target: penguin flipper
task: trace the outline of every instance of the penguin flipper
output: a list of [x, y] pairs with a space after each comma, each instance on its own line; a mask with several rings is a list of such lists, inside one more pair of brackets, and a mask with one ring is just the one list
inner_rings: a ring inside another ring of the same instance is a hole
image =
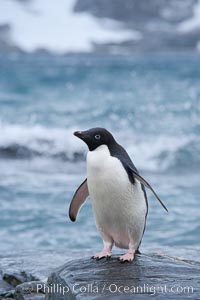
[[69, 217], [72, 222], [76, 221], [76, 218], [81, 207], [85, 201], [89, 194], [87, 183], [87, 177], [78, 188], [75, 193], [70, 204], [69, 211]]
[[148, 182], [140, 175], [132, 168], [129, 165], [129, 168], [131, 171], [134, 177], [138, 179], [145, 187], [149, 188], [160, 203], [167, 212], [168, 212], [168, 210], [164, 204], [161, 200], [160, 198]]

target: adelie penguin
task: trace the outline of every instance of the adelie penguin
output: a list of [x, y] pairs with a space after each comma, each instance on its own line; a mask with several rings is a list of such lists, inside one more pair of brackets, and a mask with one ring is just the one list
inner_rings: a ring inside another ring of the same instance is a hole
[[84, 141], [87, 145], [89, 149], [87, 156], [87, 177], [77, 190], [74, 195], [69, 208], [69, 216], [71, 221], [75, 221], [80, 208], [88, 196], [90, 196], [97, 228], [102, 238], [104, 246], [102, 251], [94, 255], [92, 258], [99, 260], [103, 258], [110, 258], [112, 253], [112, 247], [115, 245], [120, 248], [128, 249], [127, 253], [123, 255], [119, 258], [121, 262], [130, 261], [134, 259], [135, 254], [139, 252], [139, 247], [144, 233], [148, 208], [147, 198], [146, 194], [145, 187], [149, 188], [164, 208], [167, 209], [149, 183], [141, 176], [131, 160], [125, 149], [117, 143], [112, 134], [104, 128], [93, 128], [86, 131], [76, 131], [74, 135]]

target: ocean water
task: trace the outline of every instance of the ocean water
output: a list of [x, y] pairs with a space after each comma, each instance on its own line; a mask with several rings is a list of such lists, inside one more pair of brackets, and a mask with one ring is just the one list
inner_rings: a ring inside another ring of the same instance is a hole
[[140, 172], [153, 186], [168, 208], [169, 213], [165, 212], [152, 194], [148, 192], [149, 210], [148, 220], [142, 244], [142, 249], [160, 247], [190, 246], [195, 247], [199, 246], [200, 219], [200, 187], [199, 183], [200, 155], [200, 56], [187, 55], [133, 56], [86, 56], [76, 55], [63, 57], [46, 55], [24, 55], [0, 56], [0, 251], [31, 249], [75, 249], [101, 248], [101, 240], [96, 230], [89, 199], [82, 209], [76, 223], [71, 223], [68, 217], [68, 209], [73, 193], [86, 176], [86, 165], [85, 160], [87, 149], [85, 145], [73, 135], [73, 131], [99, 126], [108, 128], [127, 150]]

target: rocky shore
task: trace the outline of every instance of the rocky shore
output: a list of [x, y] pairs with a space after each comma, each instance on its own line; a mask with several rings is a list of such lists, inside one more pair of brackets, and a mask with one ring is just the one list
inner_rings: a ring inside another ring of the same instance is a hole
[[26, 251], [19, 253], [0, 254], [0, 299], [35, 299], [45, 299], [45, 294], [43, 289], [37, 291], [37, 284], [39, 287], [42, 283], [43, 287], [46, 284], [48, 275], [56, 269], [60, 265], [67, 261], [69, 258], [64, 251], [35, 251]]
[[133, 263], [120, 264], [116, 256], [109, 260], [95, 261], [90, 259], [89, 252], [85, 251], [84, 256], [79, 252], [73, 252], [74, 260], [63, 251], [40, 251], [36, 252], [30, 251], [20, 254], [0, 255], [0, 299], [36, 300], [41, 299], [49, 300], [70, 299], [132, 299], [136, 295], [137, 299], [170, 299], [200, 299], [200, 290], [199, 286], [200, 278], [200, 264], [198, 250], [191, 250], [190, 256], [186, 257], [171, 256], [171, 254], [142, 254], [137, 256]]

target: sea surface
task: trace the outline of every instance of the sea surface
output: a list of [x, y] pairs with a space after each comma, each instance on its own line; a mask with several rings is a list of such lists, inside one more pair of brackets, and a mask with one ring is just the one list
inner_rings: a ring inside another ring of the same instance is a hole
[[83, 55], [53, 56], [45, 54], [39, 54], [0, 56], [0, 251], [7, 251], [33, 249], [63, 249], [67, 252], [73, 249], [100, 248], [102, 243], [95, 227], [90, 200], [86, 202], [79, 215], [76, 223], [71, 223], [68, 217], [68, 209], [73, 193], [86, 176], [86, 157], [87, 149], [83, 142], [72, 135], [75, 130], [82, 130], [97, 126], [106, 127], [127, 150], [140, 172], [152, 185], [168, 208], [170, 213], [166, 213], [152, 194], [148, 191], [149, 211], [148, 220], [141, 249], [161, 247], [186, 246], [196, 247], [200, 246], [200, 110], [200, 57], [192, 55], [163, 55], [107, 56]]

